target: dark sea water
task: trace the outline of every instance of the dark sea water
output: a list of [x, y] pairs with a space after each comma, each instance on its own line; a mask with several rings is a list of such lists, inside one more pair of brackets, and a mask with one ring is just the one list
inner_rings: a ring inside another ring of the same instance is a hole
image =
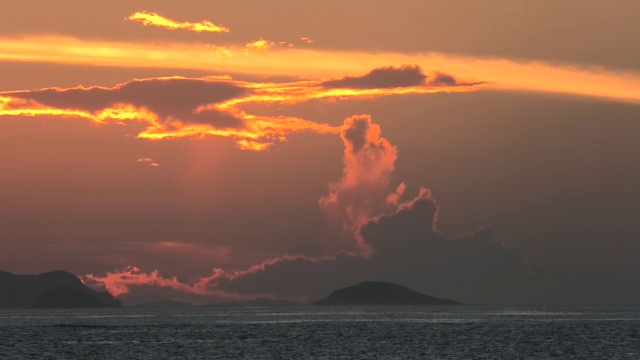
[[0, 310], [0, 359], [234, 359], [238, 358], [259, 359], [577, 359], [640, 359], [640, 308], [627, 307], [605, 308], [533, 308], [457, 307], [314, 307], [301, 306], [278, 308], [97, 309], [93, 310]]

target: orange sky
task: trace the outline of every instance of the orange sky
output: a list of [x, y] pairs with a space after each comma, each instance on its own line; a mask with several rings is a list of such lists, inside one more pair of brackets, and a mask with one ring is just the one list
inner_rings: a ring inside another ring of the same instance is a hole
[[[434, 216], [432, 228], [445, 236], [472, 233], [484, 225], [494, 229], [495, 243], [518, 248], [530, 262], [567, 272], [594, 271], [639, 275], [640, 268], [629, 254], [639, 250], [637, 200], [640, 86], [640, 50], [632, 45], [639, 28], [640, 5], [635, 0], [542, 2], [533, 4], [494, 0], [479, 3], [424, 1], [285, 1], [277, 5], [259, 1], [146, 1], [93, 4], [68, 0], [54, 4], [29, 0], [0, 6], [0, 165], [5, 169], [0, 189], [0, 263], [9, 271], [34, 273], [60, 267], [107, 285], [114, 292], [125, 295], [138, 283], [162, 287], [184, 295], [243, 300], [254, 295], [281, 296], [276, 287], [253, 292], [218, 280], [235, 281], [228, 274], [250, 277], [294, 262], [330, 261], [340, 251], [376, 261], [375, 249], [359, 231], [368, 221], [409, 210], [415, 201], [434, 198], [445, 216]], [[310, 296], [286, 293], [289, 298]]]

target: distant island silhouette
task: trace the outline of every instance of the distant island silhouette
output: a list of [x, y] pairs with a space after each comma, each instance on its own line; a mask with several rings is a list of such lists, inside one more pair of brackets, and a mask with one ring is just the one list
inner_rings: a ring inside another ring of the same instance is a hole
[[122, 307], [122, 304], [107, 292], [97, 292], [87, 287], [73, 274], [63, 271], [54, 271], [36, 275], [15, 275], [8, 272], [0, 271], [0, 308], [84, 308], [107, 307]]
[[327, 298], [311, 303], [311, 305], [461, 305], [461, 303], [452, 300], [433, 297], [413, 290], [401, 285], [393, 283], [378, 281], [367, 281], [356, 285], [340, 289], [332, 292]]

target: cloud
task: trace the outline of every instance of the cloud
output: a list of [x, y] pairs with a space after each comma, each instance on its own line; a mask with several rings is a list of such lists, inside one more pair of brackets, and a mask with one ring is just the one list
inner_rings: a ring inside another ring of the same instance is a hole
[[249, 113], [243, 109], [243, 105], [277, 103], [287, 105], [323, 99], [342, 99], [410, 94], [425, 94], [443, 91], [474, 91], [474, 87], [442, 87], [438, 88], [421, 86], [386, 88], [372, 88], [354, 89], [326, 88], [318, 80], [304, 80], [286, 83], [252, 82], [234, 80], [228, 77], [185, 78], [177, 77], [138, 79], [111, 87], [98, 87], [50, 88], [25, 91], [10, 91], [0, 92], [0, 116], [47, 116], [84, 118], [99, 123], [115, 122], [119, 123], [134, 122], [147, 125], [137, 134], [138, 138], [153, 140], [177, 138], [200, 138], [210, 136], [234, 138], [238, 147], [244, 150], [265, 151], [277, 141], [284, 141], [291, 132], [310, 131], [322, 134], [339, 134], [342, 128], [291, 116], [267, 116]]
[[405, 65], [397, 68], [392, 66], [379, 68], [373, 70], [362, 76], [348, 76], [341, 79], [323, 81], [322, 86], [329, 88], [377, 89], [405, 87], [415, 87], [419, 86], [430, 87], [445, 87], [468, 86], [475, 86], [484, 84], [484, 82], [459, 82], [454, 76], [441, 72], [436, 72], [428, 76], [424, 74], [418, 65], [413, 66]]
[[248, 54], [254, 51], [265, 51], [269, 49], [277, 46], [283, 48], [292, 48], [296, 46], [291, 43], [284, 41], [279, 41], [278, 43], [261, 38], [258, 40], [249, 42], [245, 44], [245, 53]]
[[[371, 249], [358, 234], [359, 228], [374, 215], [388, 208], [388, 185], [396, 157], [396, 149], [385, 139], [380, 136], [380, 127], [372, 122], [368, 115], [359, 115], [345, 119], [340, 134], [344, 144], [344, 167], [342, 179], [329, 185], [329, 194], [319, 199], [319, 205], [328, 217], [333, 228], [329, 237], [334, 243], [323, 244], [325, 254], [341, 253], [337, 258], [347, 257], [357, 262], [360, 257], [371, 255]], [[334, 256], [313, 258], [298, 255], [270, 259], [244, 270], [239, 271], [216, 269], [211, 276], [201, 278], [191, 283], [183, 283], [174, 278], [162, 278], [157, 272], [143, 273], [138, 268], [130, 267], [109, 273], [101, 277], [91, 275], [86, 278], [120, 294], [128, 292], [130, 287], [145, 286], [159, 286], [194, 294], [205, 294], [208, 289], [218, 290], [218, 284], [252, 276], [257, 273], [261, 273], [278, 264], [288, 262], [321, 263]], [[297, 299], [304, 298], [305, 294], [294, 294], [287, 299]], [[173, 243], [172, 249], [182, 249]], [[249, 297], [258, 294], [244, 294]], [[396, 193], [403, 191], [400, 186]], [[259, 294], [271, 294], [269, 291]]]
[[260, 38], [261, 39], [255, 41], [249, 42], [245, 45], [245, 49], [248, 51], [261, 50], [265, 50], [272, 47], [276, 45], [274, 42], [270, 41]]
[[433, 86], [454, 86], [458, 85], [458, 83], [456, 79], [452, 76], [448, 74], [440, 73], [436, 73], [436, 74], [433, 78], [428, 80], [428, 85]]
[[203, 78], [164, 77], [164, 78], [139, 79], [114, 86], [110, 88], [97, 86], [68, 88], [69, 89], [50, 88], [25, 92], [9, 92], [3, 93], [8, 96], [32, 100], [44, 105], [61, 109], [80, 109], [93, 112], [112, 107], [117, 104], [129, 104], [136, 107], [149, 109], [162, 118], [174, 118], [195, 123], [214, 123], [218, 120], [222, 121], [221, 126], [230, 127], [237, 127], [242, 125], [240, 121], [228, 118], [208, 119], [193, 112], [199, 105], [221, 102], [241, 96], [246, 93], [247, 89], [227, 81]]
[[348, 76], [338, 80], [327, 80], [322, 83], [323, 86], [329, 88], [353, 88], [357, 89], [368, 88], [391, 88], [400, 87], [425, 86], [427, 77], [422, 72], [419, 66], [413, 66], [405, 65], [397, 68], [392, 66], [375, 69], [362, 76]]
[[[637, 279], [622, 280], [605, 277], [595, 278], [572, 276], [543, 271], [530, 267], [516, 249], [504, 246], [495, 240], [491, 229], [483, 228], [462, 237], [448, 237], [437, 230], [438, 206], [428, 190], [422, 189], [417, 197], [400, 205], [394, 213], [374, 218], [362, 227], [363, 238], [370, 245], [373, 252], [369, 258], [341, 253], [332, 257], [312, 258], [301, 256], [285, 256], [268, 260], [240, 271], [214, 269], [211, 275], [185, 282], [173, 277], [162, 277], [157, 270], [146, 273], [135, 267], [129, 267], [99, 276], [90, 274], [81, 278], [86, 284], [97, 289], [108, 290], [129, 304], [169, 298], [202, 303], [225, 300], [244, 300], [264, 297], [309, 302], [325, 297], [333, 290], [367, 280], [380, 280], [400, 283], [430, 295], [455, 299], [467, 303], [527, 305], [625, 304], [639, 296], [633, 285]], [[627, 287], [630, 291], [618, 291]]]
[[343, 162], [344, 166], [342, 179], [329, 185], [329, 194], [320, 198], [319, 205], [323, 211], [335, 224], [339, 224], [342, 231], [332, 233], [333, 238], [345, 238], [342, 242], [355, 237], [357, 247], [341, 245], [340, 250], [354, 251], [366, 255], [370, 253], [369, 247], [358, 235], [357, 231], [372, 215], [382, 212], [387, 204], [388, 186], [397, 156], [397, 150], [388, 141], [380, 136], [381, 131], [379, 125], [373, 124], [369, 115], [361, 115], [348, 118], [344, 121], [341, 133], [341, 137], [345, 146]]
[[[490, 228], [482, 228], [463, 236], [450, 237], [438, 231], [439, 206], [427, 189], [422, 188], [414, 199], [402, 202], [407, 189], [403, 182], [390, 194], [387, 189], [396, 156], [396, 149], [380, 135], [380, 128], [365, 114], [346, 119], [340, 133], [345, 147], [343, 177], [329, 186], [329, 193], [320, 199], [319, 204], [332, 223], [339, 226], [330, 234], [339, 236], [327, 239], [324, 256], [285, 255], [265, 260], [242, 270], [216, 268], [210, 275], [187, 281], [161, 276], [158, 271], [145, 272], [132, 266], [100, 276], [90, 274], [84, 277], [88, 283], [121, 295], [137, 290], [139, 299], [152, 288], [170, 289], [173, 295], [181, 293], [209, 299], [225, 297], [232, 299], [264, 297], [304, 301], [312, 301], [328, 295], [332, 290], [367, 280], [380, 280], [400, 283], [425, 293], [469, 303], [514, 304], [591, 304], [618, 303], [630, 294], [618, 294], [608, 279], [590, 279], [551, 273], [530, 266], [517, 249], [504, 246], [496, 240]], [[171, 243], [160, 243], [149, 251], [199, 251], [200, 246]]]
[[59, 109], [75, 109], [95, 113], [101, 110], [111, 108], [119, 104], [126, 104], [134, 107], [147, 109], [157, 115], [162, 120], [180, 120], [187, 123], [208, 124], [224, 128], [236, 128], [244, 126], [242, 121], [226, 114], [213, 112], [201, 113], [193, 112], [198, 106], [213, 103], [218, 103], [244, 95], [248, 90], [231, 82], [217, 79], [172, 77], [160, 78], [138, 79], [111, 87], [79, 87], [63, 89], [57, 88], [49, 88], [37, 90], [16, 92], [6, 92], [1, 95], [33, 101], [46, 106]]
[[429, 77], [427, 82], [427, 86], [434, 87], [445, 87], [468, 86], [476, 86], [486, 84], [486, 82], [479, 81], [473, 82], [459, 82], [454, 76], [444, 73], [440, 72], [436, 72]]
[[[402, 183], [390, 194], [388, 188], [397, 155], [395, 147], [382, 137], [380, 128], [365, 114], [345, 119], [340, 135], [344, 144], [344, 167], [341, 179], [329, 185], [329, 193], [319, 199], [319, 205], [332, 224], [336, 226], [327, 240], [324, 257], [310, 257], [299, 255], [287, 255], [267, 260], [243, 270], [231, 270], [215, 269], [211, 275], [185, 283], [171, 277], [165, 279], [156, 272], [146, 273], [131, 267], [109, 273], [101, 277], [91, 275], [87, 278], [118, 294], [123, 294], [140, 285], [164, 287], [191, 294], [207, 295], [221, 293], [249, 297], [267, 294], [284, 299], [316, 299], [325, 295], [334, 288], [365, 280], [380, 280], [395, 281], [438, 296], [447, 296], [464, 301], [481, 301], [498, 297], [502, 287], [512, 279], [525, 277], [530, 270], [520, 254], [497, 243], [489, 229], [484, 229], [460, 238], [447, 238], [436, 229], [438, 206], [428, 190], [422, 189], [414, 200], [400, 203], [407, 187]], [[169, 248], [181, 249], [183, 247], [171, 243]]]
[[145, 26], [153, 26], [160, 27], [171, 30], [175, 30], [179, 29], [197, 32], [227, 33], [231, 30], [223, 26], [214, 24], [209, 21], [204, 20], [196, 23], [186, 22], [177, 22], [171, 19], [164, 17], [153, 12], [141, 11], [143, 12], [136, 12], [127, 18], [126, 20], [136, 21], [140, 22]]
[[[293, 117], [271, 117], [249, 114], [237, 108], [239, 104], [250, 102], [277, 101], [283, 100], [268, 87], [274, 86], [278, 92], [278, 84], [258, 84], [236, 81], [226, 78], [192, 78], [171, 77], [161, 78], [139, 79], [109, 88], [99, 87], [52, 88], [28, 91], [0, 92], [0, 115], [79, 117], [89, 119], [97, 123], [116, 122], [138, 122], [148, 125], [136, 137], [154, 140], [173, 138], [215, 136], [235, 138], [240, 149], [261, 151], [272, 145], [274, 140], [283, 141], [288, 133], [307, 130], [322, 133], [336, 133], [340, 130], [327, 125]], [[310, 86], [304, 83], [302, 87]]]
[[400, 200], [406, 189], [406, 187], [405, 183], [400, 183], [396, 189], [396, 190], [391, 193], [387, 196], [387, 204], [392, 205], [397, 207], [399, 204]]
[[208, 290], [198, 284], [192, 286], [182, 283], [175, 277], [161, 277], [156, 269], [150, 273], [144, 273], [138, 268], [134, 266], [130, 266], [116, 272], [108, 272], [103, 276], [96, 276], [89, 274], [83, 276], [83, 281], [95, 287], [102, 286], [115, 296], [119, 296], [129, 292], [129, 287], [134, 286], [153, 285], [163, 287], [167, 287], [184, 292], [198, 294], [206, 294]]
[[296, 46], [295, 45], [291, 43], [285, 41], [282, 41], [278, 42], [278, 45], [282, 47], [288, 48], [292, 48]]
[[256, 271], [248, 272], [233, 278], [222, 277], [215, 283], [215, 288], [240, 294], [250, 294], [256, 292], [267, 292], [282, 298], [305, 298], [310, 302], [324, 297], [335, 289], [368, 280], [379, 280], [400, 283], [422, 292], [436, 296], [450, 298], [467, 303], [538, 305], [560, 305], [627, 304], [638, 299], [640, 295], [631, 284], [638, 280], [620, 279], [606, 276], [598, 277], [573, 276], [546, 271], [529, 265], [517, 249], [503, 245], [496, 240], [490, 228], [482, 228], [465, 236], [449, 237], [441, 233], [437, 227], [439, 207], [428, 189], [422, 189], [415, 198], [399, 205], [395, 212], [373, 218], [360, 229], [362, 238], [370, 246], [372, 253], [368, 258], [342, 253], [331, 258], [315, 259], [292, 257], [269, 262]]
[[219, 276], [218, 271], [214, 270], [213, 276], [205, 277], [190, 283], [181, 282], [176, 276], [164, 277], [156, 270], [146, 273], [134, 266], [129, 266], [120, 270], [109, 272], [102, 276], [88, 274], [80, 277], [84, 284], [101, 291], [108, 290], [112, 295], [125, 300], [125, 303], [130, 304], [163, 300], [169, 298], [197, 303], [203, 303], [225, 301], [241, 301], [259, 298], [274, 298], [269, 294], [262, 294], [254, 296], [248, 296], [213, 288], [208, 285], [211, 280]]
[[284, 297], [308, 296], [309, 300], [319, 299], [338, 287], [349, 285], [366, 280], [381, 280], [397, 282], [436, 296], [444, 296], [468, 302], [485, 302], [501, 298], [505, 286], [509, 286], [512, 280], [525, 278], [530, 270], [518, 251], [503, 246], [495, 241], [491, 230], [486, 228], [460, 238], [448, 238], [436, 230], [438, 207], [427, 190], [422, 190], [414, 200], [404, 203], [394, 213], [373, 219], [361, 228], [362, 236], [373, 252], [368, 259], [343, 253], [330, 259], [312, 260], [301, 258], [292, 258], [270, 263], [261, 270], [231, 279], [220, 278], [216, 288], [239, 293], [268, 292]]
[[[306, 261], [315, 261], [317, 260], [299, 256], [295, 257], [283, 256], [283, 257], [271, 259], [242, 270], [237, 271], [214, 268], [211, 275], [196, 277], [189, 281], [182, 281], [175, 276], [162, 276], [158, 270], [146, 272], [135, 266], [127, 266], [121, 269], [110, 271], [102, 275], [87, 274], [79, 277], [88, 286], [100, 291], [108, 291], [128, 305], [170, 299], [203, 304], [207, 303], [225, 301], [240, 301], [261, 298], [278, 299], [279, 297], [269, 292], [246, 294], [242, 294], [218, 288], [218, 282], [223, 281], [229, 281], [258, 272], [264, 271], [266, 267], [279, 262], [297, 259], [302, 259]], [[216, 252], [212, 259], [222, 255], [218, 250], [229, 251], [224, 249], [209, 249], [203, 245], [186, 243], [162, 242], [149, 244], [137, 243], [129, 244], [135, 249], [146, 249], [155, 255], [160, 256], [172, 253], [180, 255], [181, 252], [191, 253], [196, 250], [208, 254], [212, 251]], [[305, 297], [290, 297], [285, 299], [295, 301], [303, 301]]]
[[161, 165], [151, 158], [146, 157], [144, 158], [140, 158], [135, 161], [138, 163], [140, 163], [147, 164], [152, 167], [158, 167]]

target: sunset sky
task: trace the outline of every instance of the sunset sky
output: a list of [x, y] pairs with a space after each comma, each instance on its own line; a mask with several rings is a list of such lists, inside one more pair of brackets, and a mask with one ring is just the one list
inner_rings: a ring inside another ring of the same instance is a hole
[[368, 280], [395, 281], [431, 295], [478, 303], [640, 303], [640, 41], [640, 2], [635, 0], [581, 1], [278, 0], [84, 1], [0, 1], [0, 270], [30, 274], [60, 269], [68, 270], [96, 289], [106, 289], [128, 304], [166, 299], [204, 303], [265, 297], [299, 301], [317, 300], [336, 288]]

